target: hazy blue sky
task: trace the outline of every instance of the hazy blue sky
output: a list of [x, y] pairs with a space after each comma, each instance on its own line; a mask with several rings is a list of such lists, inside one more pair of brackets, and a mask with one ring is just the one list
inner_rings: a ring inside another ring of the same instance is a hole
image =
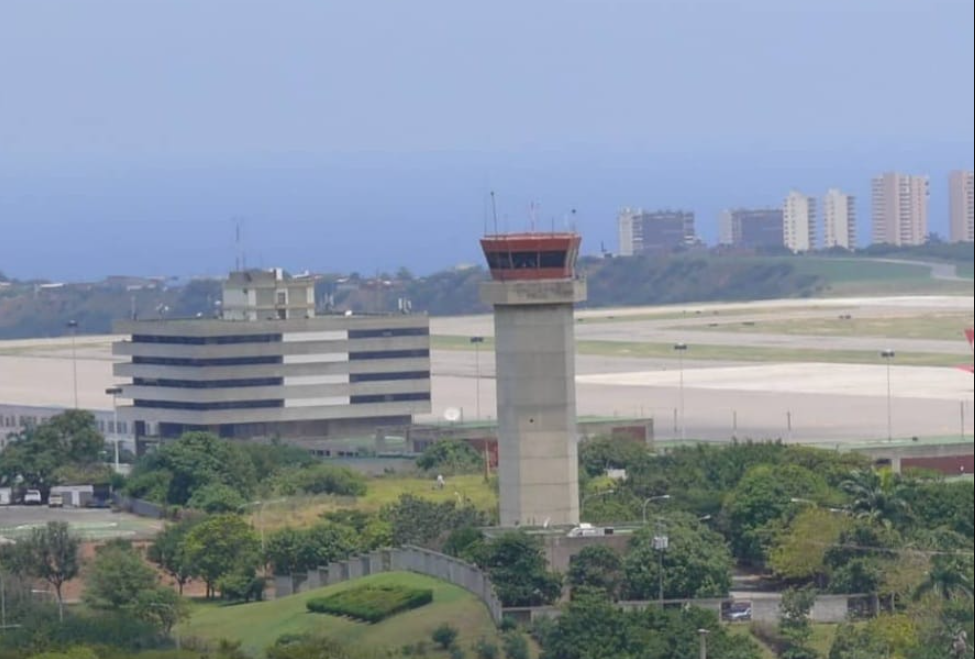
[[621, 205], [694, 208], [702, 235], [714, 238], [717, 213], [726, 206], [779, 204], [791, 187], [819, 196], [833, 185], [856, 192], [865, 236], [870, 175], [892, 169], [932, 175], [932, 229], [945, 233], [947, 171], [973, 165], [973, 3], [969, 0], [498, 0], [486, 1], [0, 0], [0, 269], [17, 277], [82, 278], [114, 273], [220, 273], [233, 263], [232, 217], [244, 217], [248, 259], [255, 265], [370, 271], [405, 265], [421, 272], [476, 259], [488, 191], [496, 189], [504, 227], [527, 228], [529, 201], [538, 201], [540, 224], [558, 223], [574, 207], [588, 250], [615, 248], [615, 213]]

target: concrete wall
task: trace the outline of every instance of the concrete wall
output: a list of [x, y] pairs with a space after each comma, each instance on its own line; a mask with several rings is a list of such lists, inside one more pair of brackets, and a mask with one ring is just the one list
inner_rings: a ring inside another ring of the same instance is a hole
[[543, 550], [550, 570], [565, 574], [568, 570], [571, 558], [588, 546], [599, 545], [607, 546], [621, 554], [625, 553], [629, 540], [634, 536], [630, 534], [584, 537], [569, 537], [564, 534], [548, 534], [542, 536]]
[[[731, 599], [696, 599], [664, 600], [664, 607], [674, 607], [693, 606], [713, 611], [719, 616], [724, 606], [733, 602], [750, 602], [752, 609], [752, 621], [774, 624], [779, 623], [781, 616], [781, 595], [768, 593], [760, 596]], [[850, 606], [853, 601], [863, 597], [858, 595], [819, 595], [810, 613], [810, 620], [817, 623], [840, 623], [849, 619]], [[513, 607], [503, 609], [503, 616], [511, 618], [524, 625], [540, 618], [557, 618], [561, 613], [561, 608], [553, 606]], [[657, 601], [625, 601], [616, 603], [621, 610], [633, 611], [659, 605]]]
[[365, 576], [391, 571], [411, 571], [439, 579], [460, 587], [477, 596], [487, 607], [492, 618], [497, 625], [501, 622], [501, 604], [488, 577], [475, 566], [449, 556], [416, 547], [405, 547], [398, 549], [382, 550], [336, 562], [311, 571], [305, 575], [275, 575], [274, 580], [275, 597], [283, 597], [328, 585], [332, 585]]

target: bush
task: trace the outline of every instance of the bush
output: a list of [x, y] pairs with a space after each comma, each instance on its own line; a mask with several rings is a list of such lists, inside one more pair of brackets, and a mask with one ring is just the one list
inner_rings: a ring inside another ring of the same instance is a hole
[[478, 639], [474, 646], [474, 650], [478, 659], [499, 659], [500, 653], [498, 646], [495, 644], [482, 637]]
[[431, 636], [433, 641], [437, 644], [444, 650], [450, 649], [456, 641], [459, 631], [448, 623], [443, 623], [434, 630]]
[[430, 589], [418, 589], [401, 586], [377, 586], [369, 585], [350, 589], [325, 597], [313, 598], [307, 602], [306, 607], [311, 612], [350, 617], [367, 622], [374, 623], [404, 611], [414, 609], [432, 602], [434, 592]]
[[530, 656], [528, 643], [524, 636], [520, 633], [514, 631], [503, 634], [502, 643], [506, 659], [529, 659]]
[[363, 496], [367, 490], [365, 478], [360, 474], [346, 468], [319, 463], [314, 465], [300, 469], [282, 473], [279, 488], [282, 494], [288, 495], [297, 493], [316, 494], [330, 494], [344, 496]]
[[430, 444], [416, 460], [416, 466], [426, 471], [436, 471], [449, 474], [477, 473], [484, 470], [484, 458], [466, 442], [458, 440], [444, 440]]
[[191, 509], [203, 511], [210, 514], [216, 514], [236, 512], [247, 503], [237, 490], [223, 483], [212, 483], [202, 486], [195, 490], [187, 502], [186, 506]]

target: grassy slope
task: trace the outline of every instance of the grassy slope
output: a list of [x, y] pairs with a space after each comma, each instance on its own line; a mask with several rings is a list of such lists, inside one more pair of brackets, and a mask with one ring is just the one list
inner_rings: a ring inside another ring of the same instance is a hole
[[933, 313], [924, 316], [896, 317], [871, 317], [842, 320], [838, 317], [828, 318], [798, 318], [782, 320], [751, 320], [746, 324], [725, 318], [713, 327], [692, 326], [694, 331], [785, 334], [790, 335], [865, 336], [888, 338], [962, 340], [962, 328], [972, 326], [972, 313]]
[[[408, 573], [389, 573], [373, 576], [273, 601], [230, 606], [200, 603], [189, 622], [180, 629], [183, 638], [196, 637], [211, 640], [226, 638], [240, 640], [245, 650], [255, 656], [285, 633], [321, 633], [356, 646], [373, 649], [397, 648], [422, 641], [432, 648], [430, 637], [433, 630], [442, 623], [449, 623], [460, 631], [459, 642], [465, 649], [481, 636], [497, 642], [497, 632], [484, 605], [472, 595], [453, 585], [420, 575]], [[413, 611], [400, 614], [376, 624], [370, 625], [332, 616], [307, 612], [305, 604], [309, 598], [333, 593], [369, 583], [376, 584], [397, 584], [434, 590], [434, 602]], [[427, 656], [435, 658], [447, 657], [446, 653], [432, 652]]]
[[[263, 521], [265, 532], [286, 526], [307, 526], [318, 520], [321, 514], [343, 508], [354, 508], [367, 511], [376, 511], [386, 504], [395, 502], [402, 494], [409, 494], [434, 501], [467, 500], [480, 510], [493, 511], [497, 504], [497, 497], [490, 483], [485, 483], [482, 475], [446, 476], [446, 487], [442, 490], [436, 489], [432, 478], [393, 476], [367, 479], [367, 495], [358, 498], [329, 496], [303, 497], [293, 497], [277, 503], [269, 503], [264, 510]], [[259, 513], [254, 512], [255, 525], [260, 523]]]

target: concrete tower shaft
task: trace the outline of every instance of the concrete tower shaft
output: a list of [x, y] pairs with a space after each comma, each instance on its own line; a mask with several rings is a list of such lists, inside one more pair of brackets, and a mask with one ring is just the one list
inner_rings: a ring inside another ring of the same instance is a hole
[[578, 462], [575, 393], [575, 352], [573, 306], [586, 298], [585, 282], [575, 277], [575, 262], [581, 240], [575, 233], [556, 234], [516, 234], [486, 237], [481, 241], [493, 278], [481, 286], [481, 298], [494, 307], [498, 404], [500, 523], [505, 527], [524, 525], [573, 525], [579, 522]]

